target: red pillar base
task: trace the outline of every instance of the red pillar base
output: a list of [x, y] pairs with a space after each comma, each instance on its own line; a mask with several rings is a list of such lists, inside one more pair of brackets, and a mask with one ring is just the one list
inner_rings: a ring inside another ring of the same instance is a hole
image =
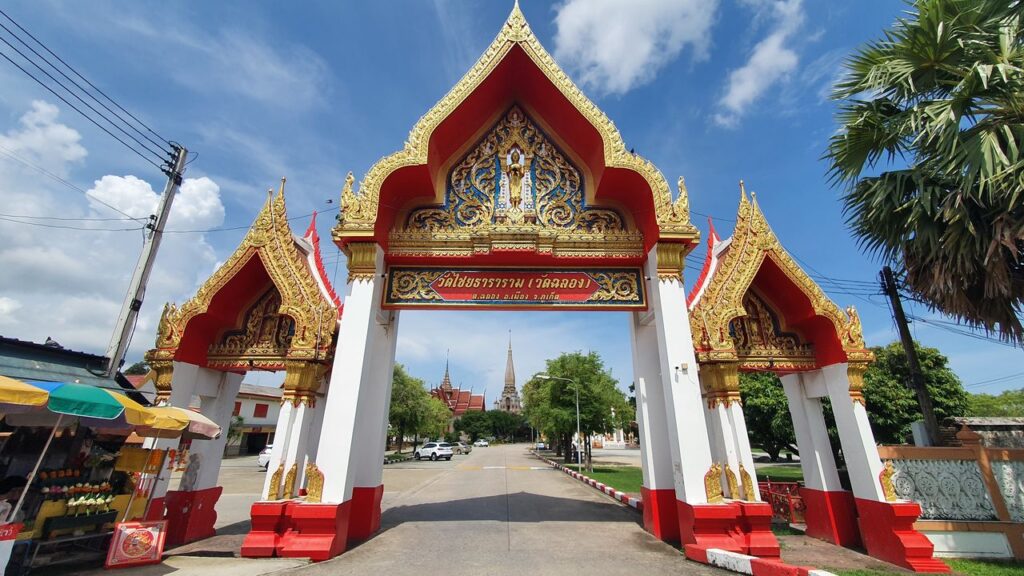
[[158, 497], [151, 500], [144, 515], [144, 521], [157, 521], [165, 519], [165, 497]]
[[861, 538], [869, 555], [917, 572], [947, 573], [952, 570], [940, 560], [933, 557], [934, 548], [928, 538], [914, 529], [913, 524], [921, 513], [920, 506], [913, 502], [882, 502], [856, 498], [856, 505]]
[[744, 553], [745, 539], [739, 524], [740, 506], [734, 503], [693, 505], [677, 500], [680, 539], [683, 544], [693, 544], [705, 548], [715, 548]]
[[281, 536], [281, 527], [285, 519], [285, 501], [279, 501], [261, 502], [253, 503], [250, 514], [251, 520], [251, 530], [246, 536], [241, 548], [241, 556], [254, 558], [274, 556]]
[[381, 519], [381, 504], [384, 488], [382, 484], [375, 487], [353, 487], [348, 533], [348, 542], [364, 541], [368, 539], [379, 530]]
[[767, 559], [780, 559], [780, 547], [777, 539], [771, 529], [772, 519], [772, 510], [769, 504], [761, 502], [737, 502], [740, 509], [739, 526], [743, 533], [744, 553]]
[[278, 548], [278, 555], [284, 557], [302, 557], [317, 561], [327, 560], [346, 551], [351, 501], [340, 504], [310, 504], [296, 503], [288, 509], [287, 513], [291, 528], [283, 537]]
[[806, 488], [800, 488], [800, 494], [805, 506], [806, 535], [845, 547], [861, 547], [861, 540], [857, 525], [857, 509], [852, 492], [846, 491], [825, 491]]
[[671, 543], [676, 543], [680, 541], [678, 513], [674, 488], [670, 489], [649, 489], [641, 486], [641, 497], [643, 504], [643, 516], [644, 528], [658, 539]]
[[169, 547], [188, 543], [213, 536], [215, 532], [214, 525], [217, 518], [215, 507], [224, 488], [220, 486], [191, 492], [177, 491], [168, 491], [165, 498], [167, 526], [166, 546]]

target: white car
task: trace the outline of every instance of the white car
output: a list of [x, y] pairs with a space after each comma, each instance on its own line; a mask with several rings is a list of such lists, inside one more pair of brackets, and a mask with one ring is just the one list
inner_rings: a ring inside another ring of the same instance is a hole
[[489, 445], [488, 441], [484, 439], [479, 439], [475, 442], [474, 442], [473, 446], [478, 447], [488, 447]]
[[413, 455], [416, 460], [424, 458], [428, 458], [433, 461], [443, 458], [443, 459], [451, 461], [453, 453], [451, 444], [448, 443], [428, 442], [416, 450]]
[[271, 453], [273, 446], [272, 444], [266, 446], [258, 455], [257, 462], [258, 466], [266, 470], [268, 469], [270, 461]]

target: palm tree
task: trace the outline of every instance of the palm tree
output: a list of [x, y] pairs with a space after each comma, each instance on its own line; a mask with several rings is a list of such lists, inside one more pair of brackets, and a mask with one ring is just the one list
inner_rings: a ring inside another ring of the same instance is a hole
[[902, 266], [907, 289], [920, 301], [971, 326], [998, 333], [1003, 339], [1024, 343], [1020, 314], [1024, 289], [1024, 158], [1021, 151], [1024, 132], [1024, 2], [1020, 0], [916, 0], [908, 13], [878, 40], [868, 43], [845, 62], [846, 74], [837, 84], [833, 98], [842, 101], [837, 118], [841, 126], [825, 153], [833, 183], [844, 188], [845, 213], [856, 237], [868, 251]]

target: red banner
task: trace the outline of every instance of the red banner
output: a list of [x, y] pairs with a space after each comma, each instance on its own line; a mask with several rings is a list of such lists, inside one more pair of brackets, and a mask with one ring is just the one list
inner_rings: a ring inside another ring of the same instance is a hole
[[640, 269], [585, 269], [552, 271], [507, 269], [475, 270], [392, 267], [389, 271], [384, 305], [391, 308], [433, 306], [479, 307], [600, 308], [606, 309], [641, 308], [646, 306]]

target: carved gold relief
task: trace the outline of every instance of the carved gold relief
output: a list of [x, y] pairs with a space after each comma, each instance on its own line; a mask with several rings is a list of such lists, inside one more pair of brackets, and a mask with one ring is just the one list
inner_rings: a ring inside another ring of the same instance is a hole
[[591, 296], [590, 301], [642, 302], [642, 295], [636, 274], [629, 272], [600, 272], [591, 274], [592, 279], [601, 287]]
[[712, 504], [716, 503], [720, 503], [724, 501], [724, 497], [722, 487], [722, 467], [717, 463], [713, 463], [709, 470], [705, 475], [704, 479], [707, 501]]
[[208, 348], [207, 359], [210, 367], [234, 367], [249, 360], [255, 361], [284, 358], [290, 348], [295, 329], [295, 322], [292, 318], [277, 313], [281, 306], [280, 293], [272, 286], [246, 311], [241, 328], [226, 331]]
[[311, 462], [306, 465], [305, 474], [307, 483], [306, 498], [306, 503], [321, 503], [324, 484], [324, 475], [314, 463]]
[[432, 288], [431, 283], [448, 272], [447, 270], [425, 271], [398, 270], [391, 273], [393, 278], [390, 291], [390, 299], [394, 301], [440, 301], [444, 299]]
[[724, 463], [723, 468], [729, 490], [730, 498], [738, 500], [742, 498], [740, 494], [736, 474], [731, 469], [728, 463]]
[[[191, 299], [178, 307], [173, 304], [166, 304], [161, 317], [155, 348], [146, 353], [146, 359], [151, 365], [173, 361], [190, 322], [198, 316], [207, 314], [215, 296], [256, 260], [265, 271], [277, 299], [276, 310], [267, 302], [256, 303], [261, 313], [240, 319], [239, 333], [226, 340], [216, 342], [214, 352], [221, 355], [215, 364], [222, 369], [279, 368], [285, 359], [327, 362], [333, 353], [333, 337], [337, 325], [338, 309], [333, 300], [325, 297], [307, 259], [306, 248], [300, 248], [291, 231], [285, 206], [284, 181], [277, 196], [271, 194], [235, 252], [216, 270]], [[245, 357], [247, 347], [261, 342], [276, 349], [271, 355]], [[287, 329], [283, 327], [284, 318], [292, 319]], [[275, 333], [262, 334], [264, 329]], [[281, 351], [286, 340], [286, 351]]]
[[893, 481], [893, 476], [895, 473], [895, 469], [891, 460], [886, 460], [882, 470], [879, 475], [879, 479], [885, 500], [889, 502], [894, 502], [898, 499]]
[[864, 374], [868, 368], [868, 362], [849, 362], [847, 370], [849, 385], [849, 393], [852, 401], [865, 406], [865, 399], [863, 393], [864, 382], [863, 378]]
[[298, 464], [294, 463], [288, 471], [285, 478], [284, 484], [283, 499], [289, 499], [293, 497], [295, 493], [295, 484], [298, 471]]
[[172, 387], [173, 371], [173, 363], [168, 360], [159, 360], [150, 362], [150, 367], [155, 388], [157, 392], [156, 403], [159, 404], [169, 402]]
[[691, 247], [688, 244], [659, 242], [657, 246], [657, 272], [659, 280], [676, 280], [682, 283], [683, 277], [683, 270], [685, 262], [685, 257]]
[[343, 196], [343, 209], [334, 232], [335, 239], [348, 239], [372, 235], [377, 214], [381, 187], [389, 175], [404, 167], [427, 164], [430, 139], [435, 129], [474, 92], [514, 47], [518, 46], [548, 79], [595, 129], [601, 135], [605, 166], [631, 170], [642, 176], [652, 191], [655, 211], [661, 237], [693, 241], [699, 235], [689, 221], [688, 201], [684, 192], [674, 203], [668, 184], [662, 174], [648, 161], [628, 150], [611, 120], [578, 89], [534, 36], [520, 9], [516, 6], [495, 39], [476, 63], [450, 91], [418, 121], [411, 131], [403, 149], [380, 160], [369, 170], [359, 185], [359, 193]]
[[[786, 371], [804, 370], [816, 367], [813, 350], [777, 330], [765, 333], [764, 310], [776, 318], [780, 318], [759, 295], [750, 293], [754, 278], [768, 261], [776, 268], [808, 299], [815, 314], [830, 321], [834, 327], [849, 361], [869, 361], [874, 358], [864, 345], [859, 319], [852, 307], [844, 313], [796, 263], [781, 245], [755, 201], [750, 201], [742, 188], [734, 233], [700, 299], [691, 311], [690, 320], [698, 361], [703, 362], [743, 360], [743, 369]], [[755, 331], [750, 319], [735, 320], [751, 316], [751, 307], [761, 317]], [[738, 327], [743, 343], [737, 342], [733, 337]], [[757, 351], [761, 342], [772, 345]]]
[[738, 373], [738, 364], [734, 362], [716, 362], [703, 364], [700, 368], [699, 378], [705, 400], [709, 409], [715, 409], [718, 405], [730, 406], [733, 402], [737, 403], [741, 402]]
[[273, 473], [271, 477], [267, 499], [270, 500], [277, 500], [281, 499], [280, 493], [281, 491], [281, 483], [284, 472], [284, 463], [282, 462]]
[[751, 476], [742, 464], [739, 465], [740, 479], [742, 484], [743, 492], [742, 499], [749, 502], [756, 501], [755, 490], [755, 486]]
[[373, 278], [376, 271], [376, 260], [377, 244], [370, 242], [355, 242], [346, 245], [344, 249], [347, 259], [347, 266], [349, 271], [348, 282], [351, 283], [358, 280], [367, 281]]
[[729, 324], [729, 329], [738, 356], [743, 359], [744, 367], [749, 368], [769, 367], [776, 362], [784, 363], [787, 368], [802, 367], [813, 369], [816, 364], [814, 346], [803, 341], [799, 334], [786, 331], [779, 318], [768, 305], [754, 290], [750, 288], [742, 299], [745, 315], [734, 319]]

